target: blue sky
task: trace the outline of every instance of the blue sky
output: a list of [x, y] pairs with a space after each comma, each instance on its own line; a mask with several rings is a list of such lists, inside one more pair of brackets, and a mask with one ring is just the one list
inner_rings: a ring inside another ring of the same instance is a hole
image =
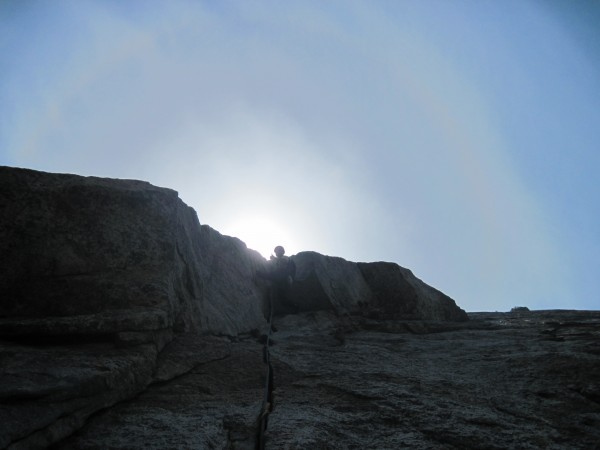
[[356, 261], [392, 261], [411, 269], [418, 277], [446, 293], [467, 311], [508, 310], [512, 307], [598, 309], [600, 245], [597, 175], [600, 168], [600, 3], [593, 1], [290, 1], [50, 1], [5, 0], [0, 3], [0, 164], [56, 172], [145, 180], [178, 190], [182, 199], [197, 211], [200, 221], [243, 240], [266, 255], [276, 245], [283, 244], [290, 254], [307, 249]]

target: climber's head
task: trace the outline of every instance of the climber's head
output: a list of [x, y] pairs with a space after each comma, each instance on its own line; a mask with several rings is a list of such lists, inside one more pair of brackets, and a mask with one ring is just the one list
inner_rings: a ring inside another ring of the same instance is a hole
[[285, 251], [283, 247], [281, 246], [276, 246], [274, 250], [275, 255], [280, 258], [281, 257], [285, 254]]

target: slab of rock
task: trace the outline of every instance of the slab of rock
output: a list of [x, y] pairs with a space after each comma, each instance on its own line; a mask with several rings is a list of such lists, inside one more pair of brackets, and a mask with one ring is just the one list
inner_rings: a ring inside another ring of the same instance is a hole
[[[374, 320], [348, 316], [341, 318], [327, 311], [278, 316], [270, 353], [274, 372], [273, 408], [269, 416], [265, 448], [301, 448], [452, 449], [511, 448], [594, 449], [600, 440], [600, 312], [532, 311], [528, 316], [505, 313], [471, 313], [470, 321], [449, 323], [422, 321], [414, 328], [415, 321]], [[55, 445], [57, 449], [255, 448], [257, 415], [264, 393], [264, 374], [260, 344], [251, 336], [241, 336], [235, 341], [191, 342], [183, 347], [210, 348], [213, 356], [192, 363], [190, 371], [169, 381], [153, 384], [143, 394], [94, 416], [79, 432]]]
[[163, 365], [173, 364], [189, 364], [188, 368], [170, 381], [155, 383], [134, 399], [120, 404], [94, 416], [78, 433], [54, 445], [55, 449], [65, 450], [78, 449], [152, 449], [161, 450], [167, 448], [228, 449], [254, 449], [256, 440], [256, 422], [263, 397], [264, 371], [261, 346], [255, 339], [246, 339], [233, 343], [221, 338], [202, 338], [190, 335], [177, 345], [177, 351], [163, 361]]
[[338, 257], [325, 256], [316, 252], [301, 252], [292, 257], [297, 269], [295, 280], [290, 290], [289, 303], [281, 305], [274, 310], [279, 314], [296, 313], [305, 311], [334, 310], [340, 315], [352, 311], [358, 311], [362, 305], [366, 305], [371, 299], [371, 291], [364, 279], [356, 263], [348, 261]]
[[394, 263], [380, 262], [373, 263], [359, 263], [358, 266], [367, 284], [372, 292], [372, 301], [369, 307], [369, 314], [373, 316], [379, 314], [382, 318], [403, 319], [462, 321], [469, 320], [466, 312], [457, 306], [455, 301], [440, 291], [428, 285], [419, 279], [409, 270]]
[[393, 263], [380, 262], [370, 263], [355, 263], [336, 257], [325, 256], [315, 252], [301, 252], [293, 257], [297, 270], [296, 279], [291, 288], [287, 299], [274, 309], [279, 315], [309, 311], [326, 310], [333, 310], [339, 315], [361, 313], [372, 317], [379, 316], [384, 319], [401, 319], [463, 321], [468, 320], [468, 316], [451, 298], [415, 277], [411, 271]]
[[253, 274], [265, 261], [257, 252], [249, 250], [239, 239], [228, 237], [199, 224], [195, 211], [184, 204], [173, 190], [156, 187], [144, 182], [46, 173], [5, 167], [0, 167], [0, 328], [0, 448], [44, 448], [78, 430], [92, 414], [143, 392], [151, 382], [176, 376], [189, 361], [205, 358], [210, 351], [166, 369], [162, 362], [174, 349], [170, 342], [182, 333], [233, 335], [264, 327], [264, 288], [253, 283]]
[[70, 343], [48, 342], [44, 345], [18, 344], [4, 341], [0, 345], [0, 448], [23, 449], [46, 448], [51, 444], [68, 436], [83, 425], [92, 414], [141, 393], [152, 380], [158, 350], [155, 345], [147, 344], [130, 347], [117, 347], [111, 342], [92, 342], [76, 344]]
[[583, 449], [597, 448], [600, 436], [600, 312], [547, 311], [518, 316], [500, 313], [472, 315], [470, 322], [456, 322], [449, 329], [434, 322], [423, 322], [417, 335], [400, 326], [401, 321], [335, 322], [325, 313], [280, 318], [271, 353], [275, 371], [274, 408], [270, 416], [266, 448], [320, 448], [337, 449], [360, 448], [394, 449], [401, 448], [421, 449], [442, 448], [450, 449], [513, 448]]
[[257, 328], [265, 322], [261, 304], [264, 293], [252, 282], [252, 273], [265, 261], [257, 252], [251, 251], [239, 240], [223, 236], [206, 226], [201, 228], [194, 210], [183, 203], [175, 191], [132, 180], [119, 180], [46, 173], [0, 166], [0, 252], [3, 256], [0, 263], [0, 334], [32, 333], [38, 325], [44, 334], [98, 334], [124, 331], [172, 328], [178, 331], [194, 331], [232, 334]]

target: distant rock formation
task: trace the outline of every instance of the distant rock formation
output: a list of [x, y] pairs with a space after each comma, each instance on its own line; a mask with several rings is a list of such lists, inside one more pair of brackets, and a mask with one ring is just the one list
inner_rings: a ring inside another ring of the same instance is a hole
[[[248, 343], [238, 346], [233, 343], [258, 334], [266, 327], [266, 284], [255, 281], [255, 272], [267, 262], [237, 238], [225, 236], [198, 221], [195, 211], [183, 203], [174, 190], [156, 187], [145, 182], [48, 173], [0, 166], [0, 345], [0, 448], [42, 448], [62, 440], [85, 425], [91, 415], [144, 392], [152, 383], [165, 383], [200, 366], [226, 359], [222, 370], [240, 370], [260, 363], [260, 348]], [[391, 263], [357, 263], [305, 251], [294, 257], [299, 271], [288, 303], [274, 306], [279, 315], [327, 311], [334, 320], [385, 320], [467, 321], [467, 315], [450, 298], [419, 280], [408, 270]], [[248, 418], [229, 417], [229, 429], [239, 428], [239, 420], [248, 426]], [[260, 368], [255, 368], [252, 382], [260, 386]], [[242, 401], [249, 403], [256, 393], [250, 388], [251, 396]], [[256, 413], [256, 404], [243, 411]], [[167, 442], [154, 448], [177, 446]], [[225, 415], [226, 406], [214, 406]]]

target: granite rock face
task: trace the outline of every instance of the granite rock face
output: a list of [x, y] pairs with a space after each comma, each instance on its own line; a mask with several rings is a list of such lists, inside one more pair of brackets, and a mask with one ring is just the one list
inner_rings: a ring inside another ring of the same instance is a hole
[[[270, 351], [273, 368], [273, 407], [268, 420], [265, 448], [376, 449], [504, 449], [509, 448], [596, 449], [600, 438], [600, 312], [564, 311], [533, 311], [526, 316], [507, 313], [472, 313], [468, 322], [386, 321], [354, 316], [338, 317], [331, 310], [280, 316]], [[56, 449], [143, 449], [186, 448], [253, 449], [256, 441], [256, 422], [261, 403], [265, 375], [260, 341], [249, 335], [232, 342], [223, 338], [190, 336], [186, 342], [174, 343], [172, 357], [161, 360], [162, 365], [176, 364], [182, 372], [181, 361], [187, 361], [189, 369], [177, 378], [152, 384], [139, 396], [96, 414], [78, 432], [54, 445]]]
[[[46, 173], [0, 166], [0, 211], [4, 219], [0, 225], [0, 271], [0, 331], [5, 335], [60, 335], [99, 335], [133, 331], [151, 333], [167, 330], [234, 334], [255, 329], [264, 322], [264, 286], [253, 282], [253, 274], [266, 262], [258, 253], [247, 249], [241, 241], [225, 236], [205, 225], [200, 226], [195, 212], [180, 200], [175, 191], [132, 180], [117, 180]], [[399, 318], [464, 320], [467, 316], [449, 298], [416, 279], [407, 269], [381, 263], [358, 264], [312, 252], [304, 252], [293, 257], [298, 267], [298, 280], [293, 287], [288, 305], [279, 305], [280, 314], [333, 308], [338, 313], [354, 312], [368, 305]]]
[[471, 314], [468, 322], [446, 322], [361, 320], [333, 321], [325, 313], [309, 316], [288, 316], [281, 321], [271, 352], [275, 367], [274, 395], [275, 405], [269, 421], [267, 448], [466, 449], [545, 448], [550, 449], [595, 449], [600, 441], [600, 312], [538, 311], [529, 314], [491, 313]]
[[[263, 362], [267, 285], [254, 277], [267, 261], [240, 241], [199, 223], [196, 213], [182, 202], [175, 191], [132, 180], [118, 180], [46, 173], [0, 166], [0, 402], [0, 448], [150, 448], [183, 447], [212, 448], [255, 448], [256, 421], [264, 392], [265, 367]], [[305, 251], [295, 256], [299, 273], [286, 304], [276, 305], [280, 330], [275, 340], [281, 349], [314, 351], [308, 343], [320, 340], [325, 347], [338, 347], [347, 335], [384, 326], [402, 333], [425, 332], [436, 322], [442, 329], [469, 325], [466, 315], [453, 301], [395, 264], [353, 262]], [[294, 362], [276, 350], [279, 382], [288, 379]], [[334, 358], [326, 372], [333, 374], [342, 368]], [[269, 438], [274, 444], [284, 438], [270, 431]], [[355, 359], [368, 358], [357, 353], [348, 357]]]
[[168, 345], [185, 333], [235, 335], [264, 326], [264, 288], [252, 282], [253, 273], [266, 262], [257, 252], [249, 250], [240, 240], [222, 235], [207, 226], [200, 226], [195, 212], [180, 200], [175, 191], [132, 180], [117, 180], [45, 173], [22, 169], [0, 167], [0, 335], [0, 448], [43, 448], [67, 436], [83, 425], [91, 414], [139, 394], [150, 384], [177, 370], [159, 370], [161, 361], [173, 346]]
[[320, 310], [332, 310], [338, 314], [361, 313], [386, 319], [440, 320], [461, 321], [469, 320], [467, 314], [449, 297], [415, 277], [411, 271], [393, 263], [378, 262], [372, 263], [355, 263], [337, 257], [325, 256], [315, 252], [302, 252], [292, 257], [297, 267], [296, 279], [286, 301], [274, 309], [281, 314], [286, 314]]
[[301, 252], [293, 257], [297, 269], [296, 277], [290, 292], [288, 303], [275, 308], [280, 314], [319, 310], [331, 310], [341, 314], [356, 311], [371, 300], [372, 295], [371, 290], [365, 281], [357, 264], [337, 257], [325, 256], [315, 252]]
[[257, 252], [249, 251], [240, 240], [223, 236], [206, 226], [200, 227], [195, 211], [180, 200], [175, 191], [132, 180], [117, 180], [45, 173], [2, 167], [0, 171], [0, 212], [3, 218], [0, 228], [0, 270], [3, 275], [0, 282], [0, 318], [20, 318], [0, 324], [5, 332], [31, 334], [38, 326], [42, 334], [106, 334], [124, 331], [152, 331], [170, 329], [181, 331], [210, 331], [233, 334], [258, 327], [264, 320], [261, 304], [263, 293], [251, 280], [252, 272], [265, 261]]
[[382, 318], [405, 319], [462, 321], [468, 320], [468, 316], [451, 298], [420, 280], [410, 270], [393, 263], [377, 262], [375, 263], [359, 263], [358, 266], [367, 284], [373, 293], [371, 303], [369, 307], [369, 313], [372, 317], [376, 315]]

